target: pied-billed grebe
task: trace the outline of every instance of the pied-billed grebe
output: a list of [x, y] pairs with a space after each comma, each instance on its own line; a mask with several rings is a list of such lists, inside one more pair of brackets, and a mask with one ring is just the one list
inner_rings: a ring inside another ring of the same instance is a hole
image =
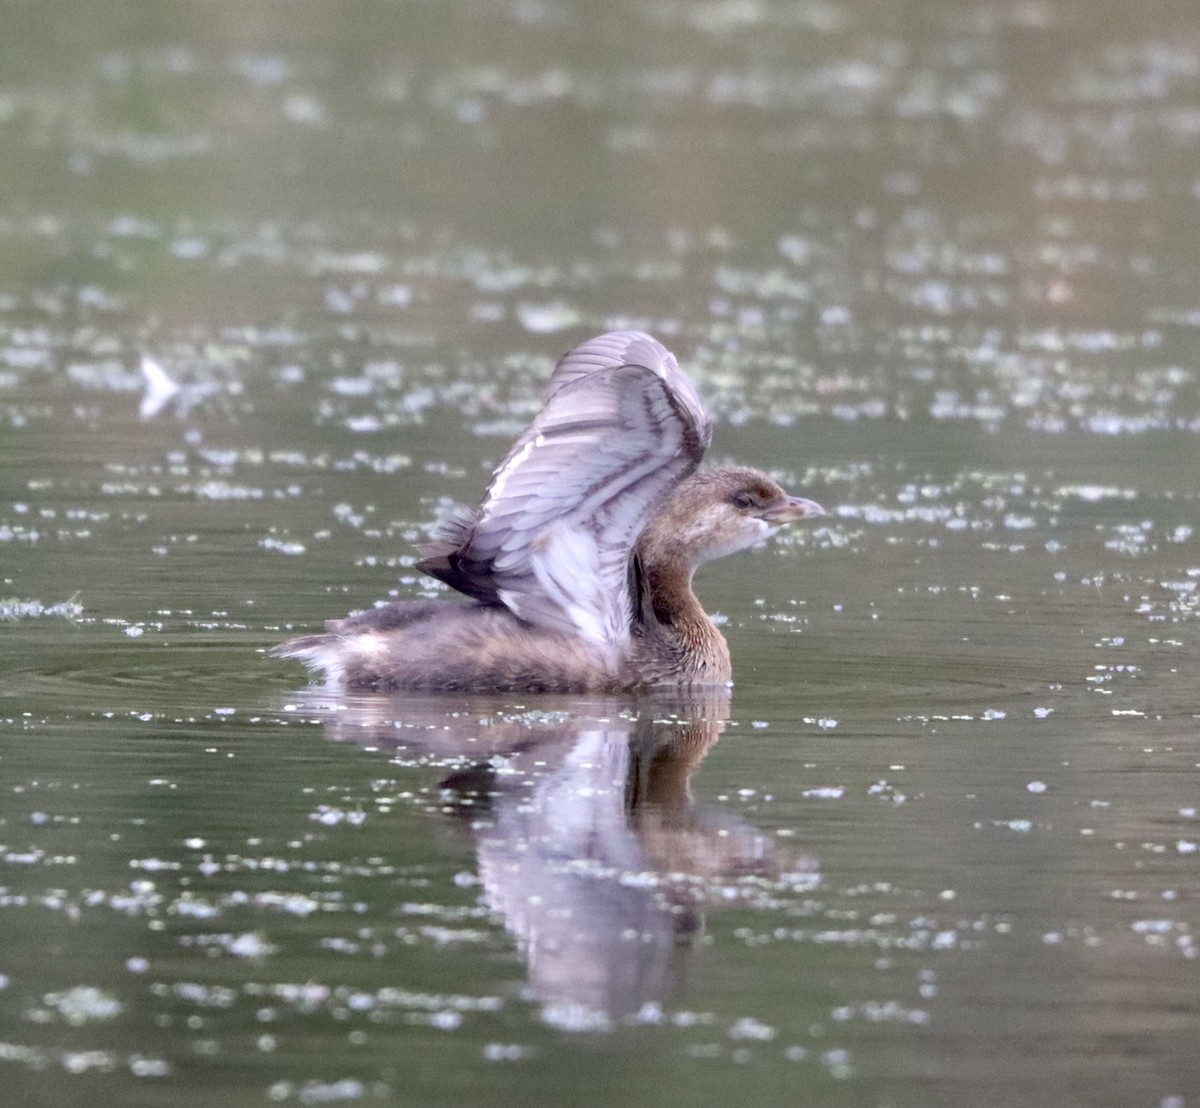
[[786, 523], [824, 513], [814, 501], [790, 496], [766, 474], [752, 468], [727, 466], [697, 470], [713, 430], [694, 389], [670, 352], [644, 332], [621, 331], [598, 336], [569, 352], [556, 364], [542, 409], [496, 470], [479, 511], [445, 522], [417, 567], [475, 601], [416, 600], [392, 602], [326, 624], [325, 633], [296, 638], [275, 648], [275, 655], [299, 659], [335, 684], [361, 688], [503, 691], [615, 691], [656, 684], [686, 685], [731, 680], [728, 645], [691, 590], [692, 574], [701, 563], [757, 545]]

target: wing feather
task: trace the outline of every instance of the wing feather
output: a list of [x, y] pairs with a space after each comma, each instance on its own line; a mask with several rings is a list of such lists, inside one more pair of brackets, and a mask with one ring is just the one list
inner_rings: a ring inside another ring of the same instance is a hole
[[653, 338], [641, 332], [611, 332], [578, 346], [559, 361], [548, 385], [543, 408], [496, 469], [481, 508], [469, 528], [460, 521], [426, 549], [420, 568], [468, 595], [504, 605], [532, 624], [576, 634], [597, 645], [618, 651], [628, 643], [631, 615], [628, 579], [632, 550], [654, 503], [697, 467], [711, 438], [711, 424], [692, 385], [671, 354]]

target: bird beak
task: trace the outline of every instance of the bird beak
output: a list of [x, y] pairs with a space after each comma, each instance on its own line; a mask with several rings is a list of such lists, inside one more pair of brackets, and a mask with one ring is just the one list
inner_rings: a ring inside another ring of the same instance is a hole
[[774, 526], [786, 524], [797, 520], [822, 516], [827, 514], [824, 508], [814, 501], [799, 497], [789, 496], [768, 506], [762, 513], [762, 518], [768, 523]]

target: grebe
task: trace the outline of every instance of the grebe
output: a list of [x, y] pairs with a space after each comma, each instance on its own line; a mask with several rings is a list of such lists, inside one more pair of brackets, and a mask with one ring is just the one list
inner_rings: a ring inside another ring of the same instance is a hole
[[727, 643], [691, 589], [697, 566], [761, 543], [786, 523], [825, 514], [819, 503], [789, 495], [764, 472], [740, 465], [697, 469], [713, 431], [694, 388], [669, 351], [644, 332], [618, 331], [592, 338], [563, 356], [552, 374], [541, 411], [498, 466], [479, 510], [447, 520], [423, 549], [418, 568], [470, 598], [470, 602], [425, 599], [390, 602], [326, 624], [326, 632], [292, 639], [271, 651], [323, 672], [330, 683], [352, 688], [538, 692], [624, 691], [647, 685], [691, 685], [730, 681], [732, 672]]

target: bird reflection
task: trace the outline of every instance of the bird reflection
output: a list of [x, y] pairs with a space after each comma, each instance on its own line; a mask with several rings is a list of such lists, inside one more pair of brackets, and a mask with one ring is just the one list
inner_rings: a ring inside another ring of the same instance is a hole
[[820, 881], [816, 860], [785, 848], [734, 813], [695, 802], [688, 785], [698, 765], [725, 728], [729, 715], [728, 691], [648, 696], [634, 700], [539, 698], [533, 711], [487, 696], [451, 703], [435, 697], [397, 696], [323, 702], [314, 689], [306, 707], [321, 707], [328, 738], [377, 747], [455, 769], [441, 781], [444, 799], [466, 819], [473, 837], [485, 901], [515, 938], [527, 962], [529, 985], [547, 1023], [568, 1030], [601, 1030], [620, 1023], [661, 1019], [662, 1007], [678, 994], [689, 955], [703, 929], [705, 910], [718, 904], [753, 903], [812, 888]]

